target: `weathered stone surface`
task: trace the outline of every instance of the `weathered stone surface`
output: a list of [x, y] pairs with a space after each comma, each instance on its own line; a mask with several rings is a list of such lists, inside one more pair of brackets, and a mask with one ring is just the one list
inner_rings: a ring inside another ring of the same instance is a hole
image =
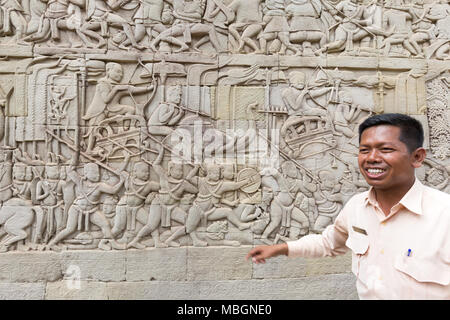
[[129, 250], [126, 254], [126, 281], [151, 281], [155, 280], [162, 281], [183, 281], [187, 279], [187, 248], [177, 248], [161, 249], [151, 248], [153, 249], [139, 250]]
[[0, 282], [0, 300], [41, 300], [45, 298], [46, 286], [44, 282], [28, 283], [20, 283], [4, 282]]
[[245, 257], [248, 251], [248, 247], [236, 248], [210, 247], [202, 248], [189, 247], [187, 251], [187, 276], [189, 281], [202, 280], [236, 280], [251, 279], [252, 275], [252, 265], [250, 261], [246, 261]]
[[343, 274], [316, 276], [300, 278], [282, 279], [238, 280], [173, 282], [160, 281], [142, 282], [131, 283], [133, 282], [107, 283], [108, 298], [112, 299], [149, 299], [162, 300], [166, 299], [175, 300], [195, 299], [212, 300], [264, 300], [287, 299], [357, 299], [354, 276], [350, 273]]
[[61, 267], [64, 273], [68, 270], [79, 270], [79, 275], [81, 280], [108, 281], [122, 281], [126, 280], [126, 251], [102, 252], [87, 250], [82, 251], [69, 251], [61, 253]]
[[45, 299], [50, 300], [106, 300], [109, 298], [107, 294], [107, 282], [89, 281], [61, 280], [63, 281], [51, 282], [46, 284]]
[[4, 254], [0, 260], [0, 282], [28, 282], [51, 281], [61, 280], [63, 276], [63, 268], [61, 265], [60, 255], [58, 253], [48, 252], [13, 252]]

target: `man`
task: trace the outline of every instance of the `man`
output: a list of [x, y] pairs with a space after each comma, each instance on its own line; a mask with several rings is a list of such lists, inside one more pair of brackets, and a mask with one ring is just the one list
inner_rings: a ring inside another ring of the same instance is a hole
[[[90, 231], [89, 226], [91, 222], [101, 228], [105, 239], [109, 239], [111, 243], [113, 238], [109, 222], [100, 208], [100, 199], [103, 194], [115, 195], [121, 188], [124, 182], [124, 178], [121, 174], [119, 182], [114, 185], [110, 185], [100, 181], [100, 167], [95, 163], [86, 163], [83, 169], [83, 177], [76, 172], [74, 164], [69, 169], [68, 176], [75, 184], [77, 197], [68, 211], [68, 220], [65, 228], [58, 233], [48, 244], [48, 248], [57, 251], [62, 250], [56, 245], [60, 242], [65, 239], [77, 230], [81, 230]], [[101, 241], [101, 245], [104, 245], [105, 241]]]
[[345, 253], [349, 247], [352, 251], [352, 270], [357, 278], [357, 288], [360, 299], [450, 299], [450, 200], [449, 195], [421, 184], [415, 176], [415, 169], [421, 166], [426, 156], [426, 150], [422, 147], [423, 139], [423, 130], [421, 124], [413, 118], [399, 114], [383, 114], [368, 118], [359, 126], [360, 142], [358, 161], [360, 170], [371, 187], [369, 191], [355, 195], [347, 203], [332, 225], [328, 226], [321, 235], [308, 235], [296, 241], [270, 246], [259, 246], [250, 251], [247, 256], [252, 258], [255, 263], [265, 262], [265, 259], [280, 255], [312, 257], [334, 256]]

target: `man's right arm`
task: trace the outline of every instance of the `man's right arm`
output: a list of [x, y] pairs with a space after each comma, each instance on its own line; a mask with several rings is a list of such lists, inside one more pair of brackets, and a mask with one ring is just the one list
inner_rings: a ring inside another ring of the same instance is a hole
[[286, 243], [267, 246], [264, 245], [255, 247], [247, 255], [247, 259], [251, 257], [254, 263], [265, 263], [265, 260], [274, 257], [281, 255], [285, 255], [289, 257], [296, 257], [315, 258], [329, 256], [334, 256], [346, 253], [348, 249], [345, 245], [348, 235], [346, 219], [347, 212], [344, 208], [336, 219], [335, 223], [326, 227], [322, 234], [311, 234], [294, 241], [289, 241]]

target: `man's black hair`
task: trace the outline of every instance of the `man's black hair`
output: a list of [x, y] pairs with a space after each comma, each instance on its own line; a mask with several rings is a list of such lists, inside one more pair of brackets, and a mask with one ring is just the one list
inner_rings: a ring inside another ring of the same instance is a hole
[[364, 130], [371, 127], [381, 125], [390, 125], [398, 127], [401, 129], [399, 140], [403, 142], [407, 147], [410, 154], [418, 148], [422, 147], [424, 139], [424, 134], [422, 124], [417, 120], [409, 116], [403, 114], [393, 113], [386, 113], [384, 114], [375, 115], [366, 119], [359, 127], [359, 143], [361, 140], [361, 136]]

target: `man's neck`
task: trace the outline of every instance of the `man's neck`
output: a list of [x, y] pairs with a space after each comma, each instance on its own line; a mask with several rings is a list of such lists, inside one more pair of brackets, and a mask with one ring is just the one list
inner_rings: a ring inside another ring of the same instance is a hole
[[397, 187], [393, 189], [380, 189], [374, 188], [374, 193], [377, 201], [385, 216], [389, 215], [392, 207], [399, 203], [404, 196], [410, 189], [414, 185], [415, 179], [401, 187]]

